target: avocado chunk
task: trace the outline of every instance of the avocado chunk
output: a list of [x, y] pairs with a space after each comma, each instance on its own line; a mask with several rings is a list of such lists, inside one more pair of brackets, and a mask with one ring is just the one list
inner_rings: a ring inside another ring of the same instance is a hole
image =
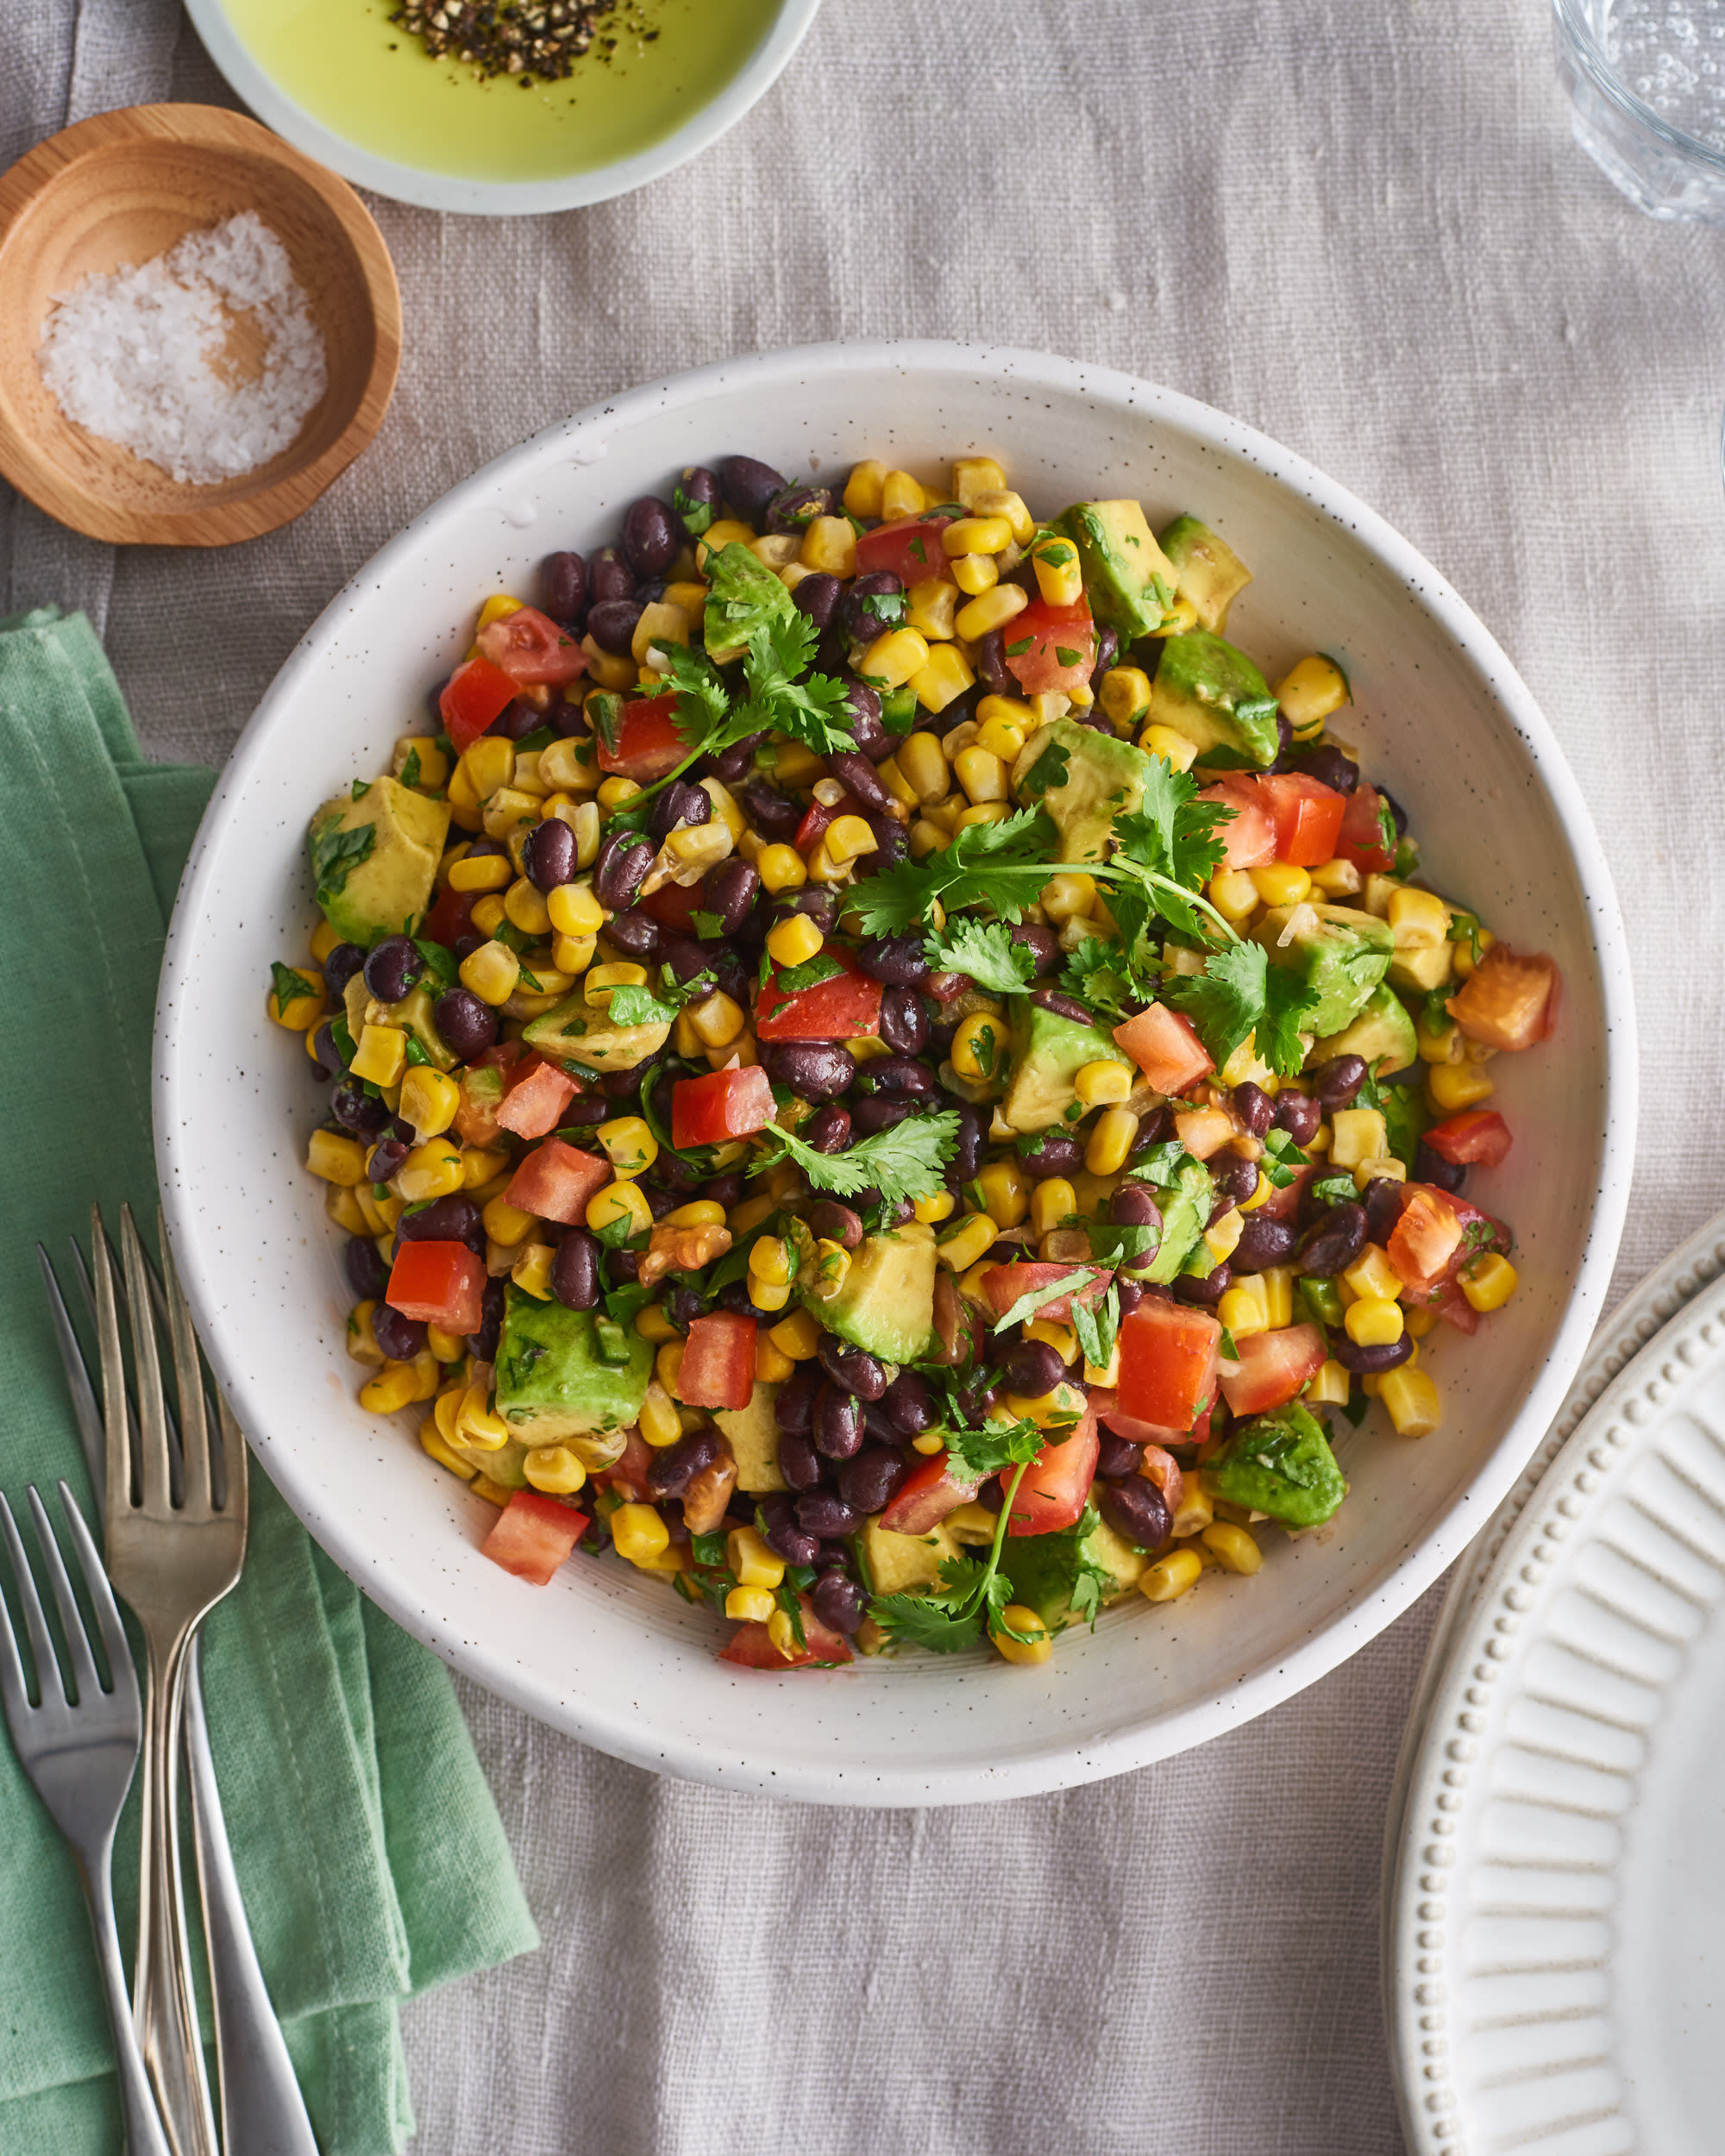
[[837, 1294], [824, 1297], [819, 1291], [823, 1283], [806, 1228], [797, 1235], [800, 1257], [797, 1289], [800, 1300], [834, 1335], [885, 1361], [900, 1365], [921, 1357], [933, 1331], [933, 1298], [937, 1264], [933, 1229], [923, 1223], [913, 1221], [866, 1238], [850, 1256], [850, 1264]]
[[939, 1587], [941, 1564], [964, 1554], [944, 1522], [925, 1535], [901, 1534], [883, 1529], [877, 1515], [866, 1519], [856, 1538], [856, 1545], [871, 1594], [878, 1595], [920, 1591]]
[[712, 1419], [729, 1442], [737, 1469], [737, 1488], [749, 1495], [781, 1492], [787, 1487], [778, 1463], [778, 1432], [773, 1410], [779, 1387], [756, 1382], [746, 1408], [716, 1411]]
[[1000, 1568], [1012, 1584], [1013, 1601], [1033, 1610], [1044, 1625], [1052, 1627], [1075, 1619], [1087, 1622], [1098, 1607], [1126, 1591], [1141, 1574], [1148, 1560], [1106, 1526], [1093, 1506], [1087, 1506], [1078, 1522], [1068, 1528], [1044, 1534], [1006, 1539]]
[[1132, 499], [1076, 504], [1056, 519], [1050, 529], [1072, 539], [1078, 548], [1082, 573], [1095, 620], [1114, 626], [1124, 643], [1158, 632], [1172, 611], [1176, 586], [1176, 570], [1151, 530], [1140, 504]]
[[1161, 536], [1160, 543], [1175, 572], [1176, 591], [1193, 605], [1201, 627], [1219, 636], [1225, 631], [1230, 603], [1251, 580], [1251, 574], [1221, 538], [1196, 517], [1188, 514], [1176, 518]]
[[574, 1311], [553, 1300], [541, 1300], [511, 1284], [507, 1295], [495, 1368], [497, 1413], [530, 1448], [622, 1429], [636, 1421], [652, 1374], [653, 1345], [634, 1330], [612, 1328], [611, 1338], [621, 1342], [623, 1361], [613, 1363], [603, 1358], [594, 1313]]
[[398, 931], [427, 911], [449, 822], [449, 806], [386, 777], [379, 777], [357, 797], [341, 795], [322, 805], [311, 819], [307, 841], [317, 903], [336, 934], [365, 948], [384, 933]]
[[1103, 859], [1115, 817], [1139, 810], [1150, 768], [1147, 755], [1134, 745], [1064, 718], [1035, 730], [1015, 762], [1011, 778], [1015, 793], [1030, 805], [1038, 799], [1057, 828], [1061, 860], [1077, 862]]
[[670, 1021], [629, 1025], [612, 1023], [603, 1006], [586, 1002], [583, 988], [577, 987], [572, 994], [533, 1020], [523, 1030], [525, 1044], [551, 1061], [586, 1071], [600, 1072], [630, 1069], [658, 1053], [669, 1036]]
[[524, 1463], [530, 1445], [511, 1438], [492, 1451], [461, 1440], [449, 1442], [448, 1451], [499, 1486], [511, 1491], [527, 1487]]
[[1153, 685], [1148, 723], [1166, 726], [1195, 744], [1199, 762], [1218, 768], [1267, 768], [1276, 757], [1279, 743], [1276, 703], [1262, 673], [1245, 654], [1207, 630], [1198, 629], [1165, 638]]
[[1189, 1269], [1205, 1275], [1214, 1269], [1207, 1251], [1200, 1248], [1215, 1200], [1214, 1179], [1204, 1163], [1189, 1156], [1181, 1163], [1171, 1187], [1155, 1190], [1163, 1220], [1162, 1241], [1152, 1262], [1141, 1271], [1127, 1263], [1133, 1275], [1153, 1284], [1166, 1285]]
[[1295, 1403], [1242, 1422], [1201, 1472], [1203, 1485], [1213, 1497], [1262, 1512], [1289, 1527], [1309, 1528], [1331, 1519], [1347, 1495], [1348, 1485], [1331, 1449], [1323, 1425], [1307, 1409]]
[[1092, 1062], [1107, 1061], [1135, 1069], [1109, 1033], [1097, 1025], [1082, 1025], [1022, 997], [1014, 1000], [1012, 1034], [1012, 1074], [1002, 1112], [1016, 1131], [1031, 1134], [1063, 1121], [1065, 1111], [1076, 1100], [1074, 1082], [1077, 1071]]
[[1376, 988], [1351, 1022], [1340, 1030], [1317, 1040], [1308, 1060], [1314, 1067], [1340, 1055], [1358, 1054], [1376, 1072], [1401, 1070], [1417, 1060], [1417, 1044], [1413, 1018], [1387, 983]]
[[1356, 1018], [1383, 981], [1390, 959], [1394, 942], [1388, 924], [1373, 915], [1337, 905], [1305, 903], [1268, 910], [1251, 932], [1265, 949], [1270, 962], [1300, 973], [1316, 1002], [1301, 1027], [1321, 1037], [1335, 1034]]
[[354, 974], [343, 992], [346, 1020], [355, 1045], [366, 1024], [388, 1025], [404, 1030], [419, 1044], [429, 1062], [441, 1070], [453, 1069], [456, 1059], [442, 1039], [434, 1022], [434, 998], [423, 980], [396, 1003], [386, 1004], [371, 995], [361, 973]]

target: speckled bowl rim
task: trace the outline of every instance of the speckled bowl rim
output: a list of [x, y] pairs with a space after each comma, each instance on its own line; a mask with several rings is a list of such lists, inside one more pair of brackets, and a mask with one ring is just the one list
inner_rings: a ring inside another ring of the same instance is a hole
[[[178, 1251], [192, 1251], [200, 1174], [196, 1102], [180, 1094], [171, 1017], [178, 999], [196, 993], [181, 968], [204, 905], [216, 837], [277, 720], [319, 663], [326, 636], [357, 593], [410, 567], [447, 520], [461, 518], [553, 457], [595, 461], [609, 430], [743, 385], [793, 395], [798, 378], [829, 367], [999, 379], [1088, 402], [1101, 412], [1165, 422], [1224, 456], [1242, 460], [1330, 519], [1426, 608], [1478, 672], [1527, 752], [1567, 842], [1599, 967], [1606, 1127], [1586, 1235], [1545, 1364], [1477, 1474], [1413, 1539], [1374, 1589], [1289, 1642], [1285, 1651], [1201, 1700], [1080, 1741], [1063, 1737], [1052, 1716], [1045, 1742], [930, 1771], [893, 1758], [865, 1784], [806, 1756], [740, 1757], [675, 1726], [605, 1710], [540, 1683], [501, 1642], [488, 1644], [427, 1612], [389, 1551], [374, 1548], [283, 1445], [263, 1442], [272, 1479], [316, 1539], [385, 1611], [457, 1669], [525, 1710], [612, 1754], [660, 1771], [786, 1798], [879, 1806], [982, 1801], [1026, 1795], [1110, 1776], [1177, 1752], [1249, 1720], [1322, 1677], [1391, 1623], [1449, 1566], [1506, 1495], [1563, 1403], [1602, 1309], [1623, 1222], [1634, 1159], [1638, 1080], [1629, 952], [1608, 866], [1586, 806], [1549, 724], [1496, 641], [1446, 580], [1377, 514], [1290, 450], [1194, 399], [1122, 373], [1034, 352], [938, 341], [830, 343], [719, 362], [617, 395], [530, 438], [454, 488], [374, 555], [310, 626], [259, 705], [222, 775], [191, 854], [171, 922], [157, 1009], [153, 1103], [162, 1206]], [[243, 1357], [216, 1318], [219, 1300], [182, 1255], [186, 1289], [208, 1352], [243, 1425], [263, 1431], [269, 1403], [252, 1395]]]
[[717, 96], [705, 103], [684, 124], [640, 153], [591, 169], [530, 181], [487, 181], [413, 166], [363, 148], [319, 120], [286, 94], [254, 55], [234, 27], [222, 0], [186, 0], [187, 12], [220, 72], [254, 112], [287, 141], [354, 184], [403, 204], [467, 215], [506, 216], [544, 214], [593, 204], [634, 191], [699, 155], [744, 116], [782, 72], [812, 23], [821, 0], [781, 0], [779, 15], [746, 64]]

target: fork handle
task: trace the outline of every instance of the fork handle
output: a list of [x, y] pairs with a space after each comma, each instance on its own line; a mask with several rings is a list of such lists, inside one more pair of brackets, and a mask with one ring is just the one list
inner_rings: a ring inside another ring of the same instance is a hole
[[216, 2031], [223, 2147], [239, 2156], [317, 2156], [317, 2144], [290, 2058], [259, 1965], [236, 1877], [211, 1756], [202, 1694], [198, 1645], [195, 1638], [187, 1660], [184, 1717], [191, 1810]]
[[124, 2135], [124, 2156], [171, 2156], [137, 2040], [122, 1965], [111, 1887], [111, 1833], [106, 1851], [84, 1870], [84, 1880], [102, 1985], [113, 2037]]
[[143, 2056], [174, 2156], [217, 2156], [217, 2146], [192, 1991], [179, 1860], [177, 1766], [189, 1626], [180, 1626], [161, 1640], [146, 1623], [148, 1670], [141, 1811], [142, 1854], [140, 1901], [140, 1943], [135, 1986], [134, 2016]]

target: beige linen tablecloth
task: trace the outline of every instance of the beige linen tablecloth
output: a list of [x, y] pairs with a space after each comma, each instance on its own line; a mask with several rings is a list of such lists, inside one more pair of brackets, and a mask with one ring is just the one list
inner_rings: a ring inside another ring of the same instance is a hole
[[[401, 523], [493, 453], [606, 392], [739, 351], [846, 335], [953, 335], [1040, 347], [1143, 373], [1259, 425], [1372, 502], [1456, 583], [1509, 649], [1562, 738], [1612, 860], [1634, 948], [1643, 1042], [1644, 1122], [1620, 1289], [1725, 1201], [1721, 1126], [1725, 525], [1716, 445], [1725, 384], [1725, 234], [1644, 222], [1571, 144], [1540, 3], [1175, 0], [831, 0], [780, 86], [706, 158], [621, 203], [512, 224], [375, 204], [402, 278], [408, 356], [382, 437], [310, 514], [273, 538], [211, 555], [95, 547], [8, 498], [0, 527], [0, 612], [47, 599], [90, 608], [153, 753], [218, 761], [299, 631], [352, 571]], [[1382, 1821], [1402, 1716], [1432, 1614], [1430, 1599], [1333, 1677], [1258, 1723], [1173, 1762], [1063, 1796], [960, 1811], [868, 1813], [778, 1807], [656, 1779], [559, 1738], [468, 1686], [463, 1692], [547, 1943], [543, 1952], [410, 2008], [406, 2037], [427, 2156], [704, 2156], [718, 2150], [899, 2156], [1386, 2156], [1399, 2145], [1378, 2007], [1377, 1903]], [[33, 0], [9, 10], [0, 64], [0, 153], [104, 107], [165, 97], [232, 102], [169, 0]]]

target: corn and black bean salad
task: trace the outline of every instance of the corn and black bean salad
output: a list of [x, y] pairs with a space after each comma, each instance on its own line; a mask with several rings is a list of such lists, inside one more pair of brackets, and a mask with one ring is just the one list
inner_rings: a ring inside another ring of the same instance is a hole
[[1265, 1531], [1320, 1528], [1347, 1495], [1335, 1432], [1377, 1402], [1402, 1438], [1438, 1428], [1440, 1325], [1469, 1334], [1516, 1288], [1509, 1231], [1463, 1187], [1509, 1150], [1490, 1064], [1550, 1033], [1559, 980], [1424, 882], [1404, 817], [1339, 730], [1352, 690], [1333, 658], [1306, 655], [1274, 686], [1224, 630], [1249, 573], [1219, 535], [1189, 514], [1155, 533], [1138, 501], [1084, 501], [1039, 522], [991, 457], [968, 455], [941, 491], [869, 461], [837, 492], [736, 456], [630, 507], [617, 545], [546, 560], [536, 603], [486, 599], [470, 649], [382, 774], [321, 807], [308, 837], [321, 918], [306, 962], [277, 963], [267, 1007], [334, 1087], [306, 1156], [346, 1245], [361, 1403], [386, 1415], [418, 1404], [423, 1451], [499, 1509], [486, 1551], [528, 1582], [606, 1549], [733, 1622], [724, 1658], [769, 1670], [988, 1642], [1010, 1663], [1044, 1662], [1057, 1633], [1127, 1594], [1172, 1602], [1210, 1570], [1257, 1573]]

